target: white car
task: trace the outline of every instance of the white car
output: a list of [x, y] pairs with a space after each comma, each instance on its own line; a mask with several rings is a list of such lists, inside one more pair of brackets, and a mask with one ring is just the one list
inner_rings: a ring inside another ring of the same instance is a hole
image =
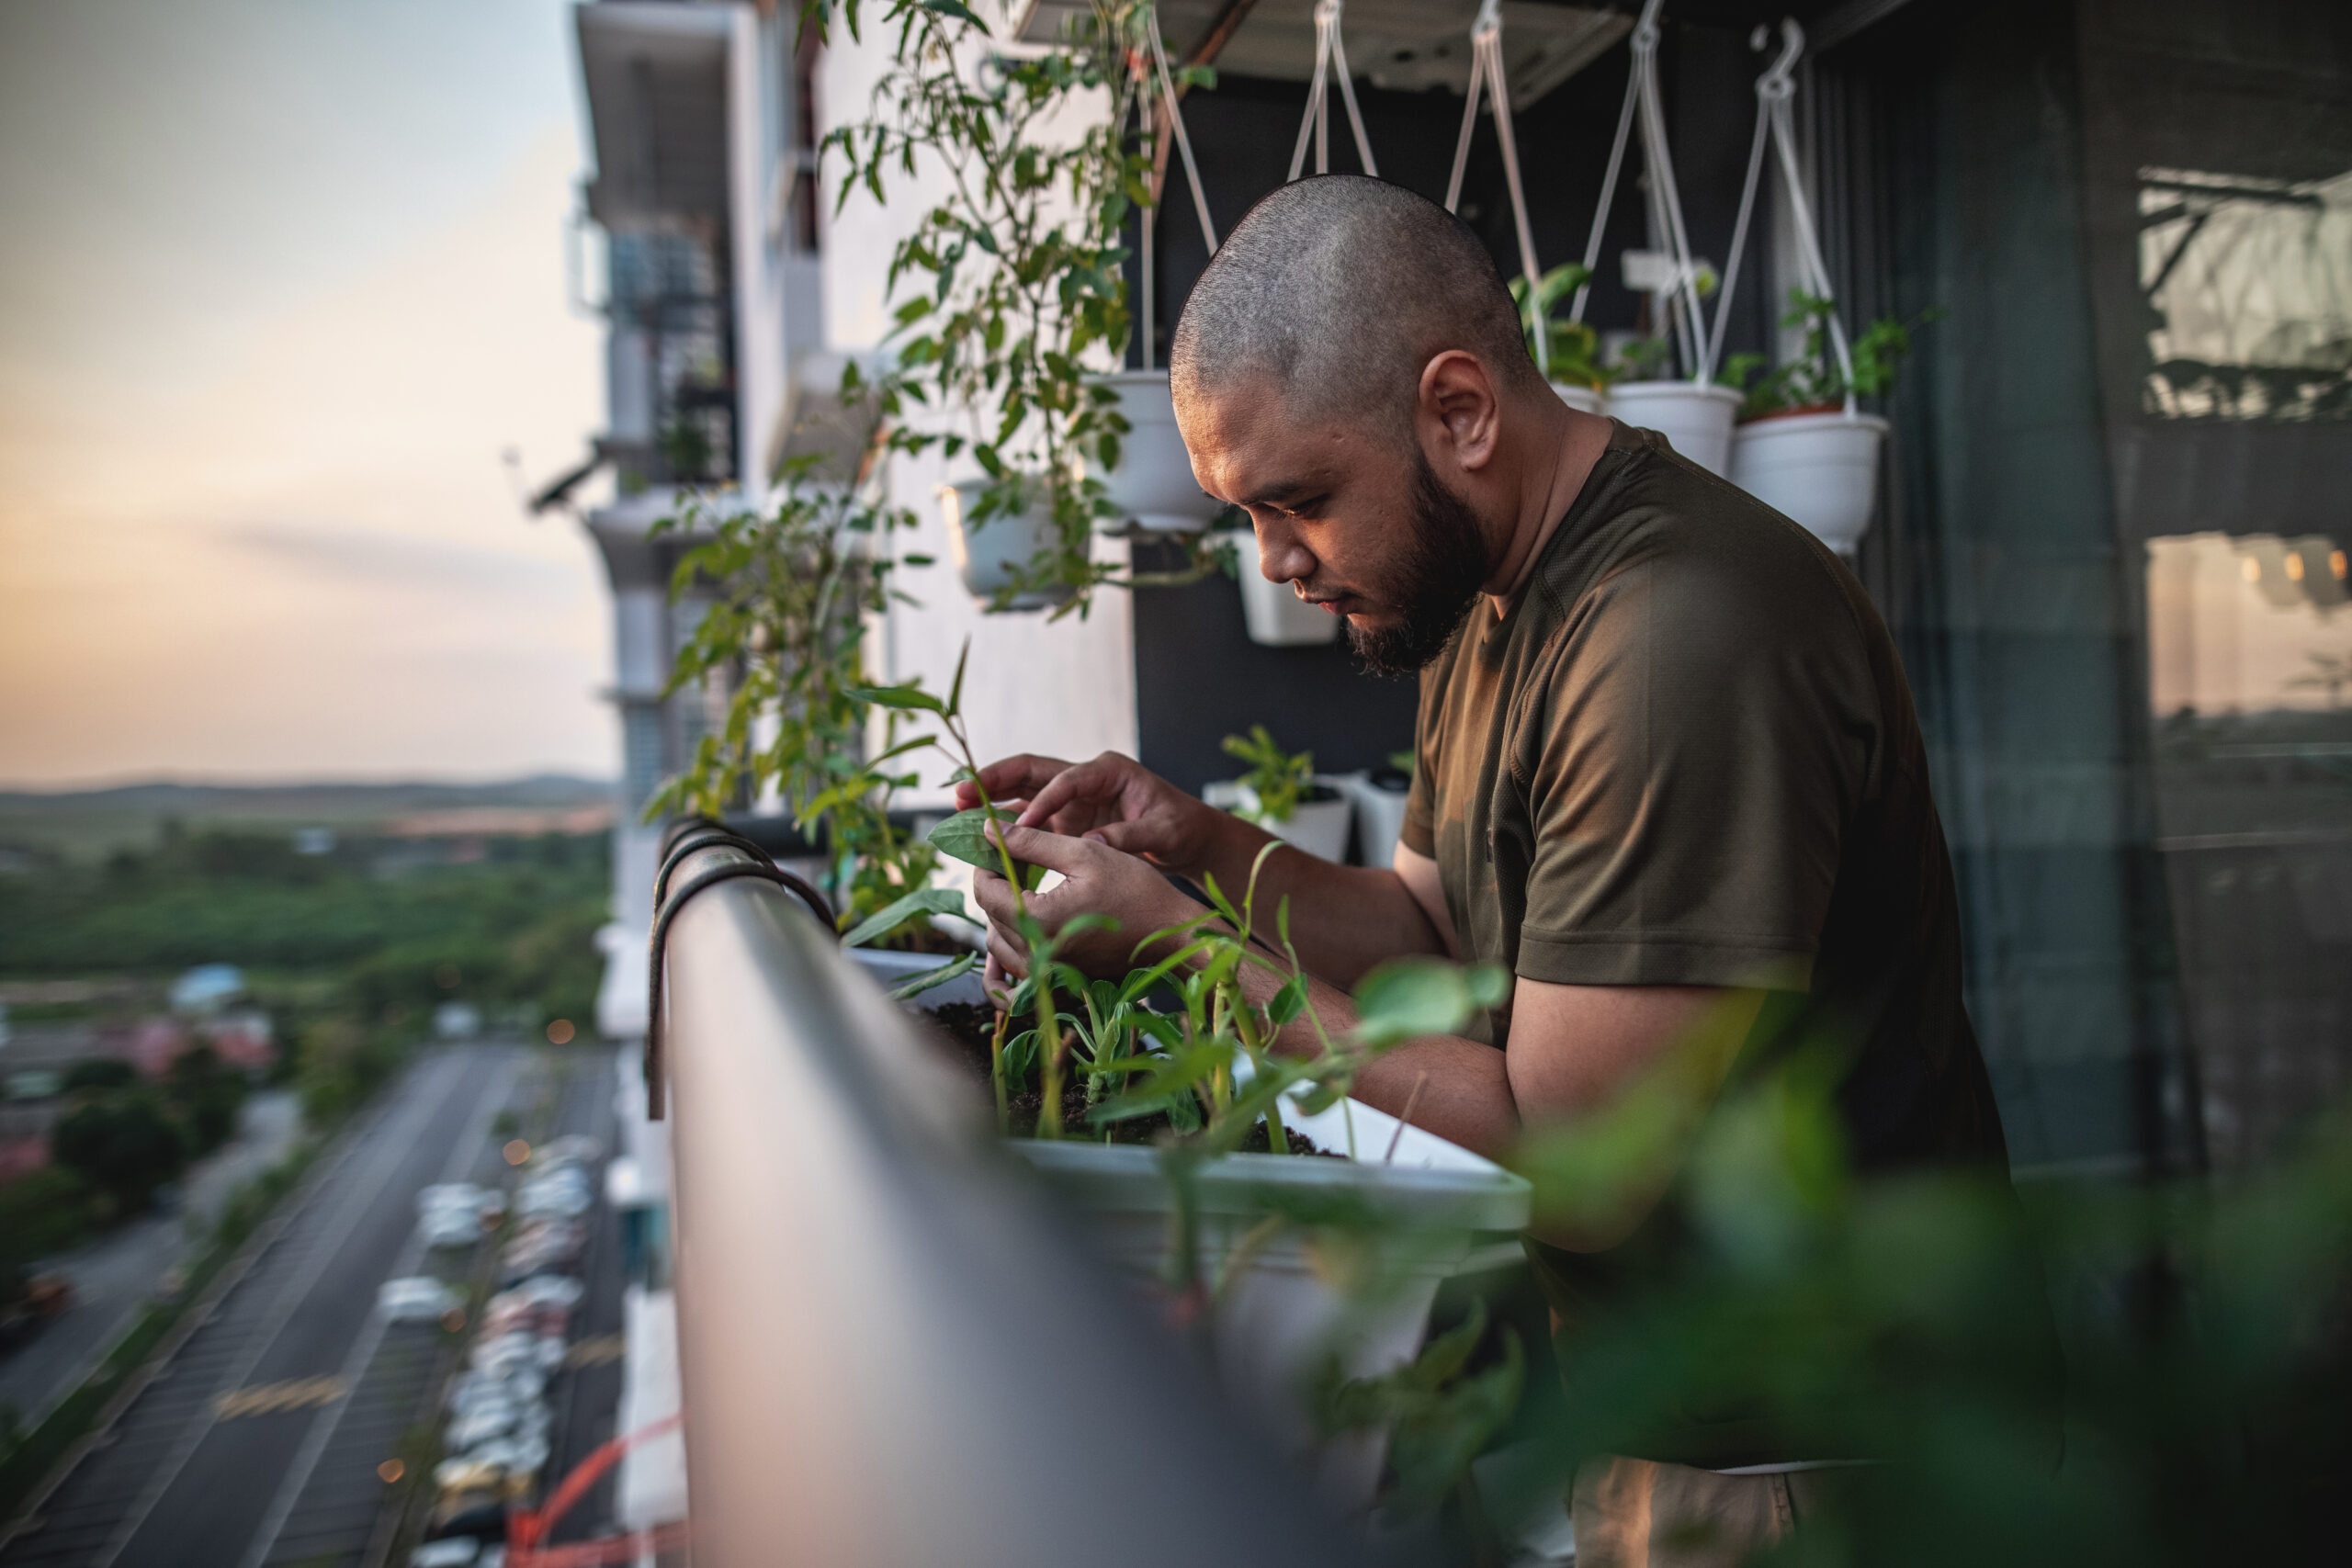
[[450, 1249], [469, 1247], [481, 1240], [484, 1234], [478, 1212], [471, 1209], [443, 1209], [429, 1212], [420, 1220], [419, 1232], [428, 1248]]
[[429, 1277], [406, 1277], [389, 1280], [379, 1289], [378, 1307], [390, 1323], [400, 1324], [432, 1322], [462, 1304], [458, 1292], [447, 1282]]

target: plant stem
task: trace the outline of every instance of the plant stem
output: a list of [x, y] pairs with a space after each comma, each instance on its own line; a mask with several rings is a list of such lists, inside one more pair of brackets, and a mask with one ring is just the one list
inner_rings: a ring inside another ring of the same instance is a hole
[[1004, 1072], [1003, 1055], [1004, 1043], [1011, 1019], [1009, 1009], [999, 1011], [990, 1043], [991, 1059], [991, 1076], [1000, 1136], [1009, 1135], [1010, 1130], [1009, 1100]]

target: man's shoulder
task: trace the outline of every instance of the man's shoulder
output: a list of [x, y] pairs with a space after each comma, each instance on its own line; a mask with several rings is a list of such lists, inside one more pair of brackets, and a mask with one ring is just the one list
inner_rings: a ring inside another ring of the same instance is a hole
[[1751, 632], [1774, 626], [1841, 637], [1863, 630], [1853, 620], [1855, 586], [1843, 564], [1806, 530], [1743, 490], [1679, 454], [1656, 432], [1621, 425], [1600, 472], [1558, 530], [1531, 582], [1531, 629], [1547, 636], [1559, 625], [1637, 601], [1645, 616], [1692, 621], [1692, 630], [1736, 626]]

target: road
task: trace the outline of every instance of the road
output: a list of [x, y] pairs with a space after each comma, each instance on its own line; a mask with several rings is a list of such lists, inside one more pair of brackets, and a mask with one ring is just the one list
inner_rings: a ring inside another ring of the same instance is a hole
[[239, 1136], [188, 1171], [181, 1213], [149, 1215], [117, 1229], [89, 1245], [39, 1265], [64, 1274], [74, 1286], [74, 1303], [63, 1314], [0, 1361], [0, 1402], [14, 1407], [20, 1426], [28, 1430], [91, 1374], [154, 1293], [166, 1270], [190, 1259], [233, 1192], [286, 1156], [300, 1130], [299, 1107], [291, 1091], [275, 1091], [253, 1096], [243, 1110]]
[[[617, 1217], [603, 1201], [602, 1167], [595, 1184], [599, 1201], [589, 1216], [589, 1239], [581, 1263], [584, 1291], [571, 1324], [576, 1363], [550, 1390], [556, 1418], [551, 1441], [551, 1461], [543, 1479], [543, 1496], [602, 1444], [615, 1436], [624, 1373], [618, 1351], [624, 1326], [622, 1248]], [[609, 1157], [616, 1147], [613, 1058], [608, 1051], [590, 1053], [566, 1084], [557, 1122], [560, 1131], [596, 1137]], [[548, 1540], [557, 1543], [588, 1540], [605, 1532], [612, 1524], [614, 1472], [608, 1472], [558, 1523]]]
[[495, 1179], [502, 1171], [491, 1130], [496, 1113], [513, 1103], [532, 1054], [518, 1045], [484, 1044], [426, 1053], [379, 1099], [363, 1123], [325, 1156], [284, 1227], [28, 1526], [0, 1549], [0, 1568], [34, 1564], [97, 1568], [156, 1568], [190, 1564], [254, 1568], [278, 1562], [357, 1562], [379, 1518], [386, 1491], [374, 1468], [392, 1455], [447, 1360], [443, 1337], [435, 1326], [387, 1326], [373, 1310], [379, 1284], [425, 1262], [415, 1238], [415, 1191], [433, 1181]]

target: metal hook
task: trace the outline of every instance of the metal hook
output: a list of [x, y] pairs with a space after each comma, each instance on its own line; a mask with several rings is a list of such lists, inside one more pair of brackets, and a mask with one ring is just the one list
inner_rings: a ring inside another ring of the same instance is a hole
[[[1769, 98], [1785, 98], [1794, 96], [1793, 69], [1803, 53], [1805, 40], [1803, 28], [1793, 17], [1784, 17], [1781, 23], [1782, 46], [1781, 54], [1758, 80], [1757, 90], [1759, 96]], [[1770, 31], [1768, 26], [1760, 24], [1751, 32], [1750, 48], [1759, 51], [1769, 46]]]
[[1481, 6], [1474, 23], [1471, 35], [1475, 42], [1491, 35], [1498, 34], [1501, 25], [1499, 10], [1500, 0], [1482, 0]]

